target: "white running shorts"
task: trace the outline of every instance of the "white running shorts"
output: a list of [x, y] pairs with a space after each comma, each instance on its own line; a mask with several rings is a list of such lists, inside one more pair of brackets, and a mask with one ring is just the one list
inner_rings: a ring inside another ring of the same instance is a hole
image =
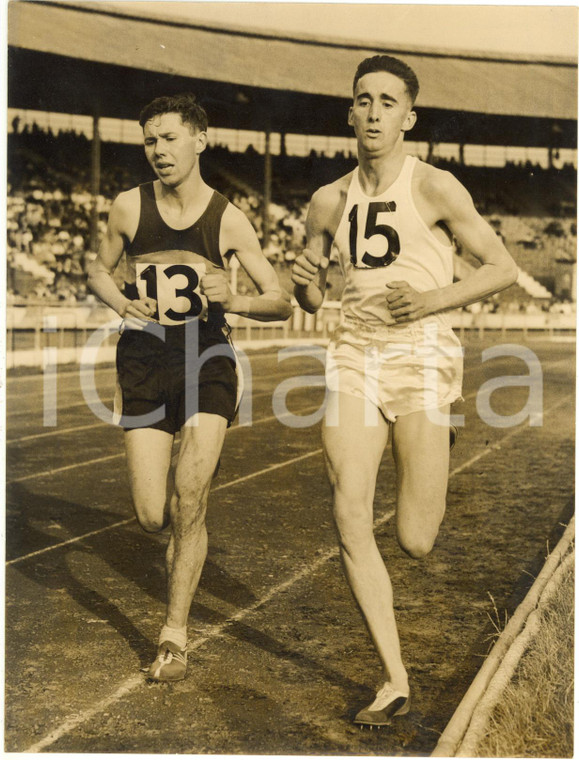
[[344, 318], [334, 334], [328, 348], [326, 367], [326, 385], [330, 391], [346, 393], [367, 400], [380, 411], [387, 421], [394, 422], [398, 416], [430, 409], [437, 409], [458, 400], [462, 400], [463, 350], [458, 339], [444, 317], [432, 317], [407, 324], [373, 327], [351, 318]]

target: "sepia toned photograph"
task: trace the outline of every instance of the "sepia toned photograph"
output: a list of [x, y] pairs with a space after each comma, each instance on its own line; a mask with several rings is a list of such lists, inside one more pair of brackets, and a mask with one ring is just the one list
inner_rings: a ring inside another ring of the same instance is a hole
[[5, 462], [4, 752], [23, 754], [480, 757], [574, 757], [574, 530], [577, 255], [577, 118], [578, 10], [577, 6], [130, 0], [5, 0], [0, 15], [6, 34], [6, 253], [2, 391]]

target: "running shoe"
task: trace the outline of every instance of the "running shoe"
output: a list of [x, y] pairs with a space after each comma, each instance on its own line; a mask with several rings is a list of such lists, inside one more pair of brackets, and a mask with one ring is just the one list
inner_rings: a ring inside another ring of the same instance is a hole
[[386, 682], [383, 687], [379, 690], [373, 703], [359, 712], [354, 719], [354, 723], [361, 725], [372, 726], [385, 726], [390, 724], [393, 717], [407, 714], [410, 708], [410, 695], [401, 692], [395, 689], [390, 682]]
[[165, 641], [159, 645], [157, 657], [148, 670], [148, 679], [156, 681], [177, 681], [185, 678], [187, 666], [187, 649], [181, 649], [174, 643], [170, 641]]

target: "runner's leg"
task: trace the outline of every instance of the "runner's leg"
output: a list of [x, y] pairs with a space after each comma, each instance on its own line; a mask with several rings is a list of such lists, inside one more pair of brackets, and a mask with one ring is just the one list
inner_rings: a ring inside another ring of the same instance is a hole
[[[419, 411], [398, 417], [393, 426], [393, 451], [397, 472], [397, 523], [398, 539], [401, 546], [411, 557], [418, 558], [427, 555], [432, 549], [445, 512], [449, 462], [449, 427], [432, 421], [426, 411]], [[449, 415], [449, 405], [439, 409], [438, 415]]]
[[130, 487], [137, 519], [145, 531], [157, 532], [166, 527], [169, 521], [169, 508], [172, 480], [170, 476], [171, 454], [174, 436], [166, 432], [150, 428], [142, 428], [125, 431], [125, 444], [129, 474]]
[[171, 503], [171, 535], [167, 552], [168, 600], [166, 625], [172, 628], [182, 628], [186, 626], [190, 608], [207, 554], [207, 534], [205, 522], [208, 495], [212, 479], [221, 451], [227, 427], [227, 419], [218, 415], [198, 412], [197, 417], [198, 425], [184, 425], [181, 430], [181, 439], [178, 462], [175, 473], [175, 490]]
[[375, 541], [373, 526], [373, 504], [377, 474], [388, 437], [388, 424], [380, 415], [377, 426], [367, 426], [365, 422], [365, 400], [347, 394], [331, 392], [329, 396], [326, 420], [331, 420], [338, 413], [338, 426], [323, 425], [323, 439], [327, 468], [333, 495], [333, 512], [339, 540], [342, 561], [346, 577], [370, 633], [383, 667], [385, 680], [390, 680], [396, 689], [408, 693], [408, 677], [401, 658], [398, 633], [394, 614], [392, 589], [389, 576]]

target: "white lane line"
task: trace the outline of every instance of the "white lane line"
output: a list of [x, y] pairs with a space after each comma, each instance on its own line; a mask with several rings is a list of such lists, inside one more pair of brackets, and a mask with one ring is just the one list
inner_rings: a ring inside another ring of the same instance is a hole
[[[24, 402], [28, 399], [32, 397], [42, 396], [43, 383], [39, 387], [25, 391], [21, 393], [15, 393], [13, 389], [7, 388], [6, 396], [10, 403], [16, 403], [20, 401]], [[76, 384], [64, 384], [60, 382], [60, 376], [57, 374], [56, 381], [56, 386], [59, 392], [68, 394], [71, 393], [78, 394], [82, 391], [80, 385]], [[52, 383], [54, 376], [50, 375]], [[105, 378], [106, 382], [108, 382], [108, 378]], [[109, 379], [114, 380], [114, 377]]]
[[15, 478], [6, 481], [7, 485], [26, 481], [47, 476], [51, 476], [80, 467], [84, 467], [109, 461], [125, 456], [124, 451], [118, 454], [110, 455], [64, 466]]
[[[13, 559], [6, 562], [6, 566], [13, 565], [36, 556], [52, 551], [71, 544], [77, 543], [93, 536], [98, 535], [118, 527], [134, 522], [137, 518], [131, 517], [71, 539], [57, 543], [36, 551]], [[305, 459], [321, 453], [322, 448], [298, 456], [280, 463], [272, 465], [250, 474], [233, 480], [211, 489], [211, 492], [219, 491], [260, 476], [285, 467]]]
[[[26, 409], [14, 410], [6, 414], [6, 417], [9, 418], [26, 415], [31, 416], [36, 413], [40, 415], [43, 411], [42, 407], [37, 409]], [[88, 403], [85, 400], [77, 402], [71, 404], [67, 403], [57, 407], [56, 410], [57, 413], [84, 406], [88, 408]], [[108, 395], [112, 396], [114, 393], [114, 388], [110, 387]], [[7, 398], [7, 406], [9, 406], [14, 399]]]
[[[85, 534], [44, 548], [28, 554], [13, 559], [6, 562], [6, 566], [13, 565], [36, 556], [46, 553], [71, 544], [77, 543], [95, 535], [101, 534], [115, 528], [134, 522], [137, 518], [131, 517]], [[271, 465], [263, 469], [220, 485], [211, 489], [212, 493], [247, 481], [305, 459], [321, 453], [321, 448], [280, 463]]]
[[54, 436], [83, 431], [99, 427], [106, 426], [119, 429], [119, 427], [106, 422], [101, 421], [93, 423], [66, 428], [49, 430], [45, 432], [27, 435], [17, 438], [7, 440], [6, 445], [16, 444], [38, 439]]
[[42, 751], [45, 747], [49, 746], [97, 714], [104, 711], [112, 704], [116, 703], [125, 696], [133, 691], [144, 682], [144, 676], [135, 674], [127, 679], [117, 688], [115, 692], [92, 707], [82, 712], [70, 717], [62, 724], [40, 740], [23, 751], [25, 753], [37, 753]]
[[[60, 429], [56, 428], [45, 432], [32, 434], [7, 440], [6, 445], [15, 444], [52, 436], [62, 435], [79, 431], [96, 428], [101, 426], [118, 427], [107, 422], [100, 421], [100, 422]], [[259, 398], [273, 394], [273, 389], [256, 393], [251, 396], [252, 401]], [[79, 404], [73, 405], [64, 408], [66, 411], [74, 406], [83, 406], [83, 401]], [[238, 425], [230, 430], [236, 429], [241, 426]], [[310, 390], [313, 386], [308, 386], [307, 389]], [[248, 427], [246, 425], [241, 427]]]
[[[124, 452], [121, 453], [69, 465], [38, 473], [35, 473], [6, 481], [6, 484], [16, 483], [56, 474], [73, 469], [115, 459], [124, 456]], [[227, 432], [232, 432], [236, 430], [250, 428], [256, 425], [266, 423], [277, 419], [282, 422], [284, 418], [295, 416], [292, 412], [282, 415], [272, 415], [258, 420], [250, 425], [239, 425], [229, 428]], [[84, 427], [72, 428], [63, 431], [59, 431], [60, 433], [93, 428], [105, 423], [95, 423]], [[40, 434], [6, 442], [10, 443], [53, 434], [52, 432], [45, 434]], [[299, 412], [306, 413], [319, 408], [319, 404], [302, 408]], [[474, 391], [462, 397], [464, 402], [478, 395], [478, 391]], [[545, 410], [547, 412], [559, 405], [559, 402], [555, 406]], [[507, 439], [512, 435], [507, 434]]]
[[[8, 419], [24, 415], [31, 416], [35, 414], [40, 415], [43, 411], [42, 407], [33, 409], [15, 409], [5, 414]], [[56, 407], [55, 413], [66, 412], [70, 409], [77, 408], [83, 406], [89, 407], [86, 401], [85, 400], [73, 403], [64, 403]], [[258, 375], [256, 381], [270, 380], [277, 378], [280, 382], [292, 376], [278, 373], [270, 375]], [[111, 397], [114, 393], [115, 387], [101, 389], [101, 400], [106, 396]], [[316, 370], [301, 372], [298, 376], [311, 376], [317, 374], [323, 375], [323, 367], [319, 372]], [[273, 393], [273, 388], [267, 390], [254, 393], [251, 397], [256, 398]], [[8, 393], [7, 398], [7, 407], [12, 406], [20, 397], [16, 398]], [[32, 396], [39, 397], [41, 390], [29, 393]]]
[[[6, 378], [9, 385], [15, 385], [19, 384], [23, 381], [42, 380], [45, 375], [41, 372], [36, 373]], [[250, 360], [260, 360], [277, 356], [276, 352], [270, 351], [269, 352], [263, 353], [247, 354]], [[59, 377], [78, 376], [80, 372], [80, 367], [73, 370], [60, 370], [58, 373]], [[115, 372], [115, 367], [113, 363], [108, 366], [98, 366], [93, 370], [98, 373], [109, 372]]]
[[286, 466], [322, 453], [322, 449], [320, 448], [296, 457], [288, 461], [271, 465], [261, 470], [225, 483], [212, 489], [212, 493], [240, 483], [245, 482], [258, 476], [272, 472]]
[[5, 562], [6, 566], [14, 565], [25, 560], [41, 555], [65, 546], [77, 543], [91, 537], [105, 532], [111, 529], [123, 526], [131, 523], [135, 521], [136, 517], [131, 517], [102, 528], [86, 533], [81, 536], [64, 541], [13, 559]]
[[[22, 382], [25, 382], [37, 380], [42, 380], [44, 376], [44, 373], [35, 373], [21, 376], [7, 377], [7, 385], [16, 385], [20, 386]], [[80, 368], [64, 371], [62, 370], [58, 371], [58, 376], [61, 377], [78, 376], [80, 372]], [[107, 366], [95, 367], [94, 373], [114, 372], [114, 366]]]
[[[338, 548], [332, 548], [319, 557], [311, 564], [307, 565], [287, 580], [269, 590], [264, 596], [226, 620], [222, 623], [211, 627], [208, 633], [188, 643], [188, 651], [192, 651], [198, 648], [210, 640], [222, 635], [231, 623], [240, 621], [266, 604], [279, 594], [287, 590], [303, 579], [312, 574], [327, 561], [338, 554]], [[23, 751], [25, 753], [37, 753], [51, 745], [83, 723], [104, 711], [111, 705], [117, 702], [145, 683], [145, 676], [141, 674], [135, 674], [124, 680], [114, 693], [87, 709], [70, 717], [63, 723], [46, 736]], [[389, 512], [381, 518], [380, 523], [390, 518], [395, 512]]]
[[[144, 677], [140, 675], [133, 675], [122, 682], [113, 694], [87, 709], [68, 718], [58, 727], [49, 734], [28, 748], [23, 752], [34, 753], [39, 752], [54, 743], [77, 727], [129, 694], [144, 683]], [[286, 581], [273, 588], [259, 600], [212, 629], [209, 633], [191, 643], [188, 648], [192, 650], [197, 648], [212, 638], [220, 636], [230, 623], [239, 621], [268, 602], [276, 595], [282, 591], [286, 590], [299, 581], [311, 574], [331, 558], [338, 554], [338, 548], [334, 547]], [[450, 473], [449, 478], [454, 476], [472, 464], [498, 448], [498, 444], [487, 448], [464, 464], [457, 467]], [[575, 394], [570, 394], [551, 406], [546, 411], [551, 412], [568, 402]], [[375, 527], [380, 526], [394, 515], [394, 511], [389, 511], [373, 522]], [[527, 426], [521, 426], [504, 436], [502, 440], [507, 440], [527, 430]], [[266, 468], [263, 472], [270, 472], [272, 468]], [[309, 452], [310, 457], [318, 452]], [[303, 455], [298, 459], [304, 459]]]
[[[120, 458], [125, 456], [125, 452], [123, 451], [117, 454], [110, 455], [68, 465], [11, 479], [6, 481], [7, 485], [14, 483], [22, 482], [47, 476], [51, 476], [66, 471]], [[261, 418], [251, 424], [245, 425], [238, 425], [227, 430], [227, 434], [239, 430], [243, 430], [250, 429], [258, 425], [267, 423], [276, 420], [281, 422], [285, 419], [295, 416], [291, 411], [282, 415], [278, 415], [274, 414], [264, 418]], [[318, 409], [320, 405], [316, 404], [301, 408], [299, 411], [305, 413]]]
[[[504, 435], [496, 442], [486, 448], [450, 472], [449, 478], [461, 472], [491, 452], [500, 449], [503, 443], [509, 440], [528, 428], [529, 426], [525, 425], [522, 427], [516, 427], [511, 432]], [[545, 415], [551, 413], [574, 398], [574, 394], [568, 394], [552, 405], [545, 410]]]

